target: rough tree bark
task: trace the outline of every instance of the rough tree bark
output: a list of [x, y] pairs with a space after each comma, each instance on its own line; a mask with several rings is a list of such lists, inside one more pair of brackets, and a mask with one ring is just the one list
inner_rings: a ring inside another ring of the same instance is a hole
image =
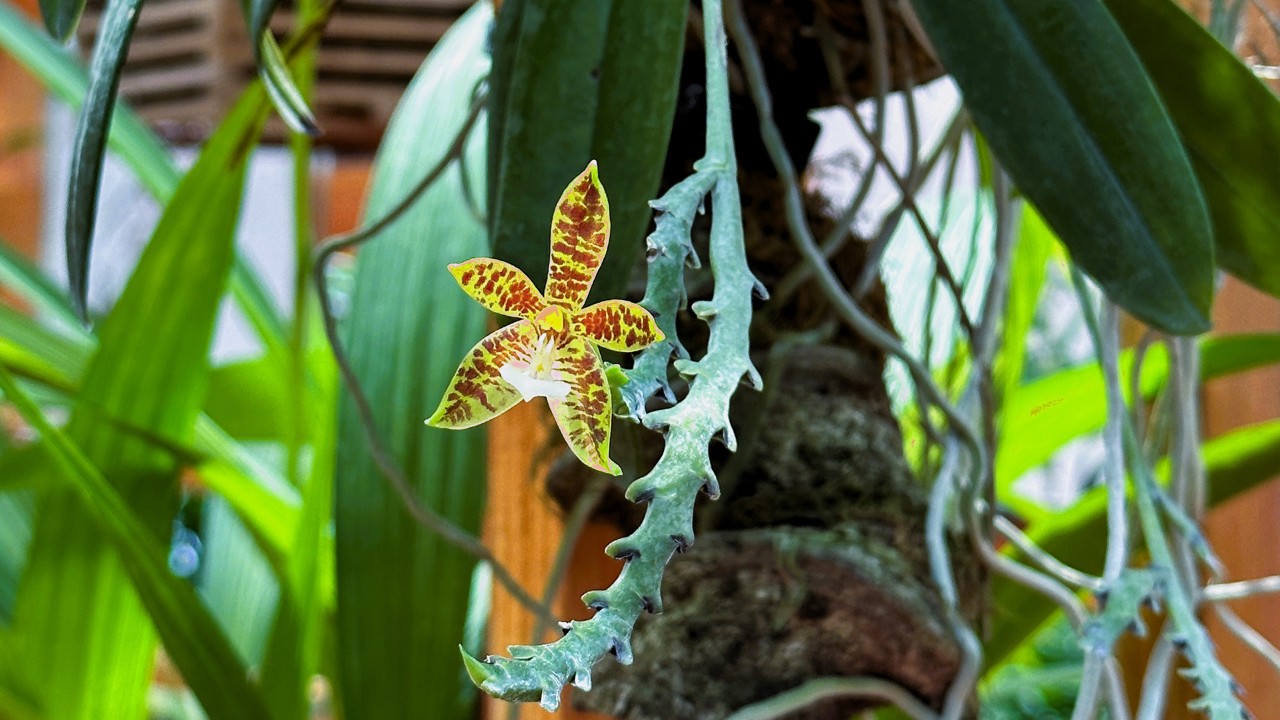
[[[908, 468], [882, 379], [884, 357], [832, 321], [828, 304], [817, 288], [809, 284], [786, 301], [761, 303], [751, 333], [769, 385], [761, 395], [744, 389], [734, 400], [733, 418], [739, 439], [738, 455], [718, 458], [723, 498], [701, 507], [696, 544], [672, 561], [664, 585], [663, 612], [643, 618], [634, 635], [635, 664], [599, 667], [594, 691], [574, 695], [581, 707], [633, 720], [715, 718], [816, 677], [869, 675], [896, 681], [937, 707], [959, 664], [959, 653], [948, 631], [943, 605], [930, 579], [924, 540], [927, 489]], [[833, 104], [831, 85], [812, 30], [817, 13], [824, 13], [837, 34], [848, 77], [842, 79], [856, 98], [870, 95], [868, 39], [862, 3], [851, 0], [747, 0], [745, 10], [764, 55], [779, 124], [797, 167], [805, 167], [819, 129], [807, 116], [811, 109]], [[755, 112], [739, 74], [731, 76], [746, 237], [752, 268], [770, 290], [800, 262], [783, 217], [782, 188], [760, 138]], [[690, 33], [680, 105], [667, 165], [669, 182], [683, 177], [702, 152], [702, 50], [696, 28]], [[905, 52], [917, 83], [941, 72], [892, 10], [890, 34]], [[614, 448], [638, 448], [636, 466], [652, 464], [661, 448], [658, 435], [616, 422]], [[587, 479], [575, 463], [560, 463], [548, 476], [549, 493], [568, 507]], [[851, 286], [864, 265], [865, 244], [855, 238], [831, 259], [838, 274]], [[598, 512], [629, 533], [644, 510], [623, 500], [620, 491], [602, 502]], [[975, 615], [980, 576], [956, 543], [963, 596], [974, 600], [963, 612]], [[850, 699], [813, 707], [794, 718], [843, 718], [867, 705]], [[819, 233], [831, 228], [833, 211], [818, 195], [809, 196], [809, 219]], [[680, 335], [696, 355], [705, 336], [705, 325], [687, 317]], [[889, 323], [882, 290], [873, 291], [864, 304], [887, 327]], [[788, 348], [796, 334], [825, 329], [825, 339]], [[890, 73], [894, 88], [908, 82], [901, 63]], [[693, 279], [690, 301], [709, 293]]]

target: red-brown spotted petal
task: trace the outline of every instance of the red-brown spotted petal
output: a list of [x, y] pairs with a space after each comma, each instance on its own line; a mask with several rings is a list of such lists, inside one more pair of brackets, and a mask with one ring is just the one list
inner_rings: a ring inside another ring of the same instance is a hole
[[650, 312], [638, 304], [622, 300], [608, 300], [591, 306], [580, 311], [574, 317], [572, 323], [573, 332], [602, 347], [620, 352], [634, 352], [662, 340], [664, 336]]
[[564, 191], [553, 216], [551, 234], [551, 254], [546, 299], [574, 310], [581, 308], [606, 252], [610, 233], [608, 201], [598, 177], [596, 162], [592, 162]]
[[596, 349], [582, 337], [572, 337], [560, 348], [555, 365], [559, 380], [567, 382], [571, 389], [563, 400], [548, 399], [558, 426], [566, 442], [581, 462], [600, 472], [618, 475], [622, 470], [608, 458], [612, 418], [611, 397], [602, 362]]
[[537, 333], [530, 322], [521, 320], [489, 334], [472, 348], [462, 362], [451, 381], [437, 410], [426, 422], [431, 426], [452, 429], [465, 429], [482, 423], [506, 411], [522, 398], [520, 392], [499, 376], [499, 369], [513, 360], [523, 360], [528, 357]]
[[464, 291], [483, 306], [496, 313], [512, 317], [531, 318], [544, 308], [546, 304], [541, 294], [527, 276], [515, 266], [499, 260], [488, 258], [476, 258], [460, 263], [450, 264], [448, 268]]

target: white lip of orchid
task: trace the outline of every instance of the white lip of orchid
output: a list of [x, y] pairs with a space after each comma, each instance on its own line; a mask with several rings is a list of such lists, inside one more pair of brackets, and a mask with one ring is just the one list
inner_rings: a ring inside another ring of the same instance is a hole
[[524, 402], [528, 402], [537, 397], [545, 397], [551, 400], [562, 400], [569, 394], [570, 384], [558, 379], [561, 373], [554, 371], [556, 345], [553, 338], [543, 333], [535, 342], [527, 360], [518, 360], [507, 363], [498, 369], [500, 377], [519, 391]]

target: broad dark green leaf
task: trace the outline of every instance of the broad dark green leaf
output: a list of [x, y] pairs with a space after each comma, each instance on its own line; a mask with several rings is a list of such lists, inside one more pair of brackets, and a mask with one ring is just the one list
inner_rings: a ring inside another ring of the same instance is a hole
[[[183, 443], [192, 436], [208, 381], [207, 355], [215, 317], [233, 262], [234, 237], [247, 158], [255, 143], [267, 110], [265, 94], [256, 87], [234, 108], [175, 191], [118, 303], [102, 325], [98, 349], [85, 372], [77, 405], [67, 428], [70, 440], [111, 483], [158, 542], [167, 537], [176, 508], [178, 460], [138, 432]], [[14, 615], [28, 648], [33, 674], [42, 679], [42, 706], [49, 716], [67, 720], [141, 716], [154, 655], [155, 637], [148, 615], [129, 581], [130, 568], [102, 540], [102, 532], [80, 494], [66, 491], [44, 493], [39, 507], [34, 539]], [[189, 683], [200, 677], [197, 694], [212, 716], [254, 717], [253, 695], [216, 690], [241, 686], [245, 677], [229, 677], [224, 665], [181, 667], [185, 661], [202, 662], [206, 659], [198, 648], [168, 647]]]
[[591, 296], [610, 297], [620, 295], [637, 258], [650, 222], [649, 202], [657, 191], [674, 114], [688, 3], [678, 0], [572, 2], [568, 0], [508, 0], [502, 5], [494, 40], [494, 71], [491, 77], [489, 163], [490, 229], [495, 256], [518, 265], [541, 287], [547, 272], [551, 215], [563, 189], [592, 159], [598, 160], [600, 176], [609, 198], [612, 221], [610, 247]]
[[[1096, 362], [1056, 372], [1020, 388], [1010, 396], [1004, 407], [1000, 441], [995, 462], [997, 487], [1002, 500], [1007, 499], [1019, 510], [1030, 516], [1038, 515], [1034, 508], [1019, 504], [1012, 497], [1012, 483], [1027, 471], [1042, 464], [1067, 443], [1085, 434], [1100, 431], [1105, 422], [1106, 406], [1102, 374]], [[1201, 342], [1201, 378], [1207, 380], [1280, 362], [1280, 334], [1258, 334], [1211, 337]], [[1139, 387], [1144, 398], [1151, 398], [1163, 387], [1168, 375], [1168, 356], [1163, 346], [1153, 346], [1144, 361]], [[1127, 393], [1132, 363], [1132, 351], [1123, 351], [1120, 357], [1122, 383]]]
[[39, 5], [47, 30], [51, 36], [61, 43], [69, 42], [81, 18], [86, 4], [85, 0], [40, 0]]
[[[38, 432], [49, 449], [49, 454], [101, 534], [106, 537], [163, 639], [167, 652], [184, 671], [184, 679], [211, 717], [242, 718], [246, 720], [272, 720], [231, 646], [190, 585], [171, 572], [166, 561], [168, 545], [129, 506], [126, 501], [74, 442], [46, 420], [40, 408], [22, 391], [7, 370], [0, 368], [0, 390]], [[45, 711], [50, 717], [69, 717], [48, 709], [54, 706], [46, 696]], [[94, 606], [81, 604], [81, 613], [92, 614]]]
[[[360, 248], [355, 283], [343, 331], [352, 364], [371, 402], [380, 432], [419, 500], [468, 530], [477, 530], [483, 505], [486, 445], [483, 430], [447, 431], [424, 426], [463, 355], [487, 332], [488, 314], [461, 291], [446, 269], [447, 263], [488, 254], [485, 229], [464, 201], [462, 176], [456, 163], [395, 223]], [[339, 404], [335, 503], [338, 683], [346, 717], [377, 720], [470, 718], [473, 693], [461, 676], [456, 647], [463, 639], [473, 560], [415, 522], [372, 462], [355, 406], [344, 391]], [[400, 102], [376, 159], [365, 219], [369, 223], [397, 204], [448, 149], [469, 111], [477, 83], [488, 73], [487, 43], [492, 22], [490, 7], [482, 2], [466, 13], [437, 45]], [[462, 159], [473, 182], [484, 183], [485, 128], [482, 121], [473, 130]]]
[[1111, 299], [1153, 326], [1179, 335], [1207, 331], [1213, 291], [1213, 250], [1211, 229], [1205, 204], [1189, 162], [1173, 126], [1134, 51], [1101, 2], [1041, 2], [1037, 0], [918, 0], [913, 5], [941, 58], [960, 87], [975, 123], [1019, 186], [1072, 253], [1073, 259], [1097, 281]]
[[67, 266], [72, 305], [82, 321], [88, 322], [86, 302], [90, 252], [97, 208], [98, 195], [106, 149], [109, 123], [114, 109], [118, 87], [129, 45], [142, 4], [142, 0], [107, 0], [99, 33], [95, 41], [90, 68], [91, 79], [87, 94], [81, 107], [72, 154], [70, 173], [65, 231]]
[[[1206, 442], [1202, 449], [1211, 506], [1224, 502], [1276, 476], [1280, 463], [1280, 421], [1274, 420], [1245, 427]], [[1089, 573], [1102, 572], [1106, 541], [1106, 489], [1099, 487], [1089, 493], [1072, 507], [1033, 524], [1028, 535], [1039, 547], [1068, 565]], [[1000, 576], [993, 579], [992, 590], [994, 616], [990, 625], [992, 633], [986, 644], [986, 661], [989, 666], [997, 664], [1042, 623], [1058, 606], [1036, 592]]]
[[1219, 265], [1249, 283], [1275, 296], [1280, 294], [1280, 99], [1203, 27], [1171, 0], [1107, 0], [1107, 5], [1145, 65], [1178, 130], [1201, 185], [1213, 221]]

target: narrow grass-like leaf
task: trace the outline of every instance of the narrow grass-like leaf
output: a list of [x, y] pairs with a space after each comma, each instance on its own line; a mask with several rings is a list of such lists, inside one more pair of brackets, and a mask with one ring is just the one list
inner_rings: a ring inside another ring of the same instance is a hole
[[[298, 522], [299, 502], [295, 489], [270, 468], [252, 457], [209, 416], [197, 418], [194, 441], [189, 445], [171, 440], [156, 444], [157, 436], [127, 425], [121, 418], [108, 416], [102, 408], [95, 408], [99, 419], [153, 444], [180, 459], [194, 459], [198, 476], [209, 489], [225, 497], [247, 525], [267, 557], [279, 562], [288, 554]], [[76, 324], [67, 325], [70, 336], [61, 335], [4, 306], [0, 306], [0, 364], [18, 374], [23, 374], [65, 398], [69, 406], [79, 395], [79, 377], [95, 346], [95, 340]], [[221, 376], [218, 369], [212, 372], [206, 408], [214, 407], [213, 398], [231, 407], [248, 407], [257, 403], [263, 381], [239, 377], [265, 371], [262, 361], [251, 361], [238, 371], [232, 366], [231, 377]], [[31, 486], [40, 479], [30, 475], [40, 470], [38, 462], [7, 466], [6, 479], [21, 486]]]
[[[260, 671], [274, 613], [279, 601], [279, 585], [270, 563], [258, 552], [252, 535], [233, 509], [219, 496], [205, 498], [201, 515], [202, 558], [200, 568], [199, 593], [231, 643], [242, 663]], [[269, 689], [263, 685], [264, 705]]]
[[287, 394], [287, 388], [280, 381], [279, 367], [274, 357], [265, 356], [213, 368], [209, 390], [204, 409], [211, 419], [230, 435], [239, 439], [266, 440], [281, 440], [286, 427], [290, 399]]
[[1151, 325], [1177, 335], [1207, 331], [1213, 291], [1213, 244], [1207, 209], [1189, 161], [1170, 120], [1140, 62], [1117, 25], [1099, 1], [1048, 3], [1037, 0], [917, 0], [913, 5], [942, 61], [959, 85], [972, 118], [1015, 181], [1070, 250], [1074, 260], [1095, 279], [1111, 299]]
[[564, 2], [560, 0], [507, 0], [502, 6], [495, 33], [490, 102], [490, 228], [495, 257], [517, 264], [541, 288], [548, 265], [547, 224], [562, 188], [592, 159], [598, 161], [600, 177], [609, 194], [612, 226], [611, 247], [593, 287], [592, 299], [621, 296], [635, 264], [650, 222], [649, 200], [656, 194], [674, 115], [688, 4], [679, 0]]
[[87, 95], [81, 106], [72, 153], [65, 230], [67, 266], [72, 305], [82, 321], [88, 322], [87, 296], [90, 253], [110, 120], [114, 109], [118, 87], [129, 45], [142, 5], [142, 0], [107, 0], [98, 36], [95, 41], [90, 68], [91, 79]]
[[[333, 454], [318, 453], [313, 463], [304, 496], [301, 516], [285, 569], [281, 601], [271, 633], [262, 675], [268, 704], [277, 720], [292, 718], [304, 720], [308, 717], [308, 680], [319, 672], [333, 599], [331, 570], [333, 558], [329, 528], [333, 512], [335, 467]], [[337, 379], [333, 364], [327, 363], [328, 372], [317, 378], [324, 410], [316, 421], [313, 448], [335, 448], [337, 429], [336, 397]]]
[[211, 717], [242, 718], [246, 720], [271, 720], [256, 688], [249, 682], [247, 672], [190, 585], [171, 573], [166, 562], [167, 547], [133, 511], [92, 462], [64, 433], [47, 421], [39, 407], [20, 389], [10, 373], [0, 367], [0, 388], [26, 421], [37, 430], [48, 445], [49, 454], [102, 534], [109, 540], [162, 637], [168, 653], [184, 671], [185, 680]]
[[[5, 0], [0, 0], [0, 48], [11, 55], [34, 75], [60, 100], [75, 109], [79, 108], [88, 91], [89, 81], [85, 71], [74, 58], [31, 24]], [[130, 168], [143, 186], [158, 202], [165, 203], [172, 196], [182, 176], [162, 143], [124, 103], [117, 102], [109, 128], [108, 145]], [[232, 294], [270, 351], [279, 353], [284, 346], [285, 325], [260, 279], [242, 258], [237, 256], [231, 280]]]
[[[32, 680], [25, 675], [20, 652], [15, 636], [8, 628], [0, 626], [0, 716], [10, 720], [43, 720], [34, 699], [35, 693], [31, 690]], [[0, 505], [4, 501], [0, 495]], [[0, 533], [4, 525], [0, 524]]]
[[1013, 253], [1008, 292], [1001, 335], [1001, 345], [995, 368], [996, 385], [1001, 403], [1007, 402], [1021, 384], [1025, 358], [1027, 335], [1033, 325], [1043, 286], [1047, 276], [1048, 262], [1054, 243], [1053, 235], [1033, 207], [1023, 204], [1016, 245]]
[[284, 121], [293, 131], [311, 136], [318, 136], [320, 131], [313, 114], [295, 83], [284, 56], [271, 32], [262, 32], [258, 44], [258, 60], [260, 68], [260, 76], [273, 104]]
[[[7, 489], [0, 493], [0, 627], [6, 630], [12, 619], [18, 583], [21, 576], [31, 538], [35, 504], [33, 493], [23, 490]], [[13, 470], [15, 464], [43, 462], [44, 458], [39, 457], [33, 452], [8, 449], [0, 460], [0, 469]]]
[[[1003, 500], [1011, 496], [1013, 483], [1025, 472], [1044, 463], [1059, 449], [1072, 440], [1088, 433], [1100, 431], [1105, 422], [1106, 405], [1102, 374], [1095, 362], [1056, 372], [1022, 387], [1012, 394], [1005, 406], [1000, 442], [995, 462], [998, 490]], [[1201, 343], [1201, 378], [1207, 380], [1280, 362], [1280, 334], [1258, 334], [1211, 337]], [[1151, 398], [1166, 382], [1168, 371], [1168, 356], [1163, 346], [1153, 346], [1147, 353], [1139, 386], [1144, 398]], [[1133, 359], [1131, 351], [1123, 351], [1119, 361], [1124, 386], [1127, 391]]]
[[[423, 425], [439, 400], [459, 360], [485, 332], [488, 313], [459, 290], [446, 264], [488, 254], [485, 230], [466, 204], [460, 167], [453, 165], [400, 219], [360, 248], [350, 310], [342, 329], [352, 365], [372, 404], [378, 429], [418, 500], [472, 532], [480, 526], [486, 470], [484, 430], [444, 431]], [[356, 408], [345, 393], [340, 401], [336, 466], [337, 678], [346, 717], [377, 720], [470, 718], [471, 700], [462, 681], [455, 648], [462, 641], [474, 560], [415, 522], [377, 469], [369, 453]], [[491, 9], [481, 2], [460, 19], [435, 48], [402, 99], [378, 153], [366, 213], [368, 223], [395, 206], [450, 147], [473, 102], [473, 92], [490, 67], [486, 51], [491, 24]], [[472, 182], [484, 183], [485, 130], [482, 123], [473, 128], [462, 162]]]
[[[122, 425], [182, 443], [192, 435], [208, 380], [207, 355], [220, 298], [233, 262], [234, 236], [246, 163], [266, 115], [266, 95], [257, 87], [237, 104], [175, 191], [121, 298], [102, 326], [98, 350], [85, 373], [78, 405], [67, 428], [69, 437], [126, 500], [156, 539], [167, 538], [176, 505], [178, 460]], [[14, 616], [29, 650], [33, 674], [41, 677], [44, 712], [64, 720], [140, 716], [156, 645], [152, 627], [117, 555], [102, 543], [102, 534], [78, 495], [65, 491], [46, 493], [41, 502], [29, 561]], [[199, 650], [169, 647], [173, 658], [199, 657]], [[189, 682], [206, 669], [181, 667]], [[102, 423], [104, 414], [120, 423]]]
[[39, 0], [39, 5], [46, 28], [51, 36], [61, 43], [69, 42], [81, 18], [86, 3], [85, 0]]
[[1184, 10], [1171, 0], [1107, 0], [1107, 5], [1142, 60], [1180, 134], [1205, 195], [1214, 227], [1219, 266], [1272, 295], [1280, 296], [1280, 168], [1280, 100], [1250, 69]]
[[[1273, 420], [1248, 426], [1206, 442], [1202, 450], [1211, 507], [1224, 502], [1274, 477], [1280, 464], [1280, 421]], [[1042, 549], [1068, 565], [1089, 573], [1101, 573], [1106, 547], [1106, 489], [1099, 487], [1091, 491], [1069, 509], [1043, 518], [1029, 528], [1029, 538]], [[1003, 577], [995, 577], [992, 586], [994, 618], [990, 625], [992, 634], [985, 644], [986, 661], [990, 665], [998, 664], [1042, 623], [1057, 607], [1053, 602], [1037, 592]]]
[[4, 238], [0, 236], [0, 284], [10, 289], [26, 302], [30, 303], [33, 310], [52, 319], [68, 325], [77, 325], [77, 318], [67, 302], [63, 291], [56, 286], [37, 268], [26, 258], [16, 251]]

